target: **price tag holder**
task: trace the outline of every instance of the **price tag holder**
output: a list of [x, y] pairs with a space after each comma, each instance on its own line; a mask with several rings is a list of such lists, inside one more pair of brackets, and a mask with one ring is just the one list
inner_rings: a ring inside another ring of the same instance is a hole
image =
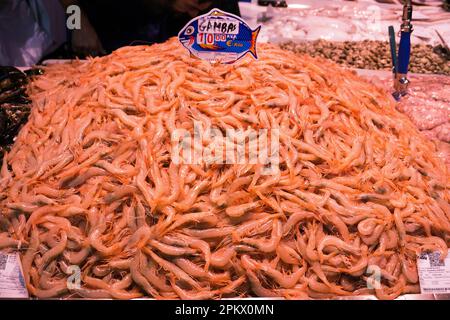
[[24, 279], [19, 254], [16, 252], [12, 253], [0, 252], [0, 298], [4, 298], [25, 299], [29, 298], [28, 292], [26, 286]]
[[421, 253], [417, 260], [418, 270], [420, 283], [421, 293], [424, 294], [429, 294], [450, 293], [450, 256], [448, 255], [444, 260], [440, 260], [440, 252], [433, 252], [427, 253], [423, 252], [425, 253]]
[[178, 36], [180, 42], [195, 57], [215, 63], [222, 63], [226, 64], [233, 63], [249, 53], [257, 60], [257, 54], [256, 49], [257, 39], [261, 26], [253, 30], [249, 26], [244, 20], [237, 16], [217, 9], [212, 9], [209, 13], [197, 17], [191, 20], [180, 32]]

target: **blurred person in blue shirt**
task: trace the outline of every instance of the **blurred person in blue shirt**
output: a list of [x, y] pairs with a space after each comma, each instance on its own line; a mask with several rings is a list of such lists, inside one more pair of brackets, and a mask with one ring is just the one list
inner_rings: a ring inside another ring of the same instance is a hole
[[81, 29], [71, 31], [70, 43], [74, 52], [80, 56], [90, 55], [94, 56], [108, 53], [120, 47], [135, 44], [149, 44], [163, 42], [171, 37], [176, 36], [183, 26], [194, 17], [207, 12], [214, 7], [240, 16], [238, 0], [134, 0], [120, 1], [98, 0], [60, 0], [61, 4], [66, 8], [71, 5], [78, 5], [81, 9]]

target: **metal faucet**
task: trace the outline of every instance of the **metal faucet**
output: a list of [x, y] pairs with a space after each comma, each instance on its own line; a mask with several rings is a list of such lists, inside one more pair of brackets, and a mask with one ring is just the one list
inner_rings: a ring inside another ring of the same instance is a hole
[[394, 87], [395, 91], [393, 94], [394, 98], [398, 100], [403, 96], [407, 94], [407, 90], [409, 83], [407, 76], [410, 59], [411, 44], [410, 40], [413, 29], [413, 25], [411, 24], [412, 18], [412, 12], [413, 10], [411, 0], [405, 0], [403, 8], [402, 22], [400, 30], [400, 41], [398, 53], [398, 57], [396, 60], [398, 66], [395, 66]]

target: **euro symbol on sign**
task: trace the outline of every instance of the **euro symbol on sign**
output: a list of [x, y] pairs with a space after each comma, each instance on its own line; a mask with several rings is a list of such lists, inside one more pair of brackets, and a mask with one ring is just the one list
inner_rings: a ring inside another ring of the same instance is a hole
[[233, 41], [229, 40], [226, 42], [227, 46], [231, 47], [232, 46], [232, 42]]

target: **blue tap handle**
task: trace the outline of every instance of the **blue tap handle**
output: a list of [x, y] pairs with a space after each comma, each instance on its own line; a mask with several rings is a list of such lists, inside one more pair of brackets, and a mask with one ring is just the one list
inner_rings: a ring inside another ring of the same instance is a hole
[[393, 66], [392, 70], [395, 75], [397, 72], [397, 56], [396, 43], [394, 27], [393, 26], [389, 26], [388, 28], [389, 38], [390, 50], [392, 62], [392, 66]]
[[397, 73], [402, 74], [407, 74], [410, 60], [410, 54], [411, 44], [410, 42], [411, 32], [406, 32], [402, 31], [400, 41], [398, 54], [397, 65], [398, 63], [397, 69]]

